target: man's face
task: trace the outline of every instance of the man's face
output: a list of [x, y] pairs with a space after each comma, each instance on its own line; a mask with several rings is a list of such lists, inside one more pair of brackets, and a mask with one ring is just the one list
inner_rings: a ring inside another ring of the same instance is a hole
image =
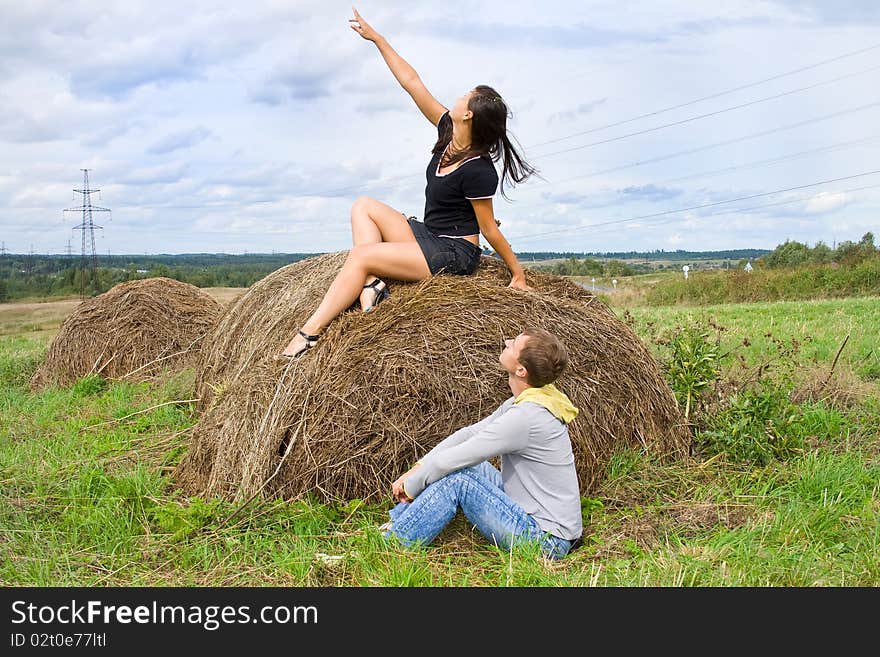
[[514, 374], [521, 365], [518, 358], [529, 337], [521, 333], [514, 338], [504, 340], [504, 348], [499, 357], [499, 361], [503, 368], [510, 374]]

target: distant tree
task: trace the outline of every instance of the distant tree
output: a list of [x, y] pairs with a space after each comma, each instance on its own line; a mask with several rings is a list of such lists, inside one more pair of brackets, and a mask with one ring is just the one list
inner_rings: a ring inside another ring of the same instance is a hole
[[805, 264], [810, 261], [810, 249], [806, 244], [795, 241], [786, 240], [784, 243], [776, 247], [770, 254], [766, 255], [763, 259], [767, 266], [772, 268], [783, 267], [791, 267]]
[[832, 249], [828, 245], [821, 241], [818, 241], [811, 251], [810, 258], [811, 262], [819, 264], [826, 264], [833, 261], [834, 253]]
[[850, 240], [845, 240], [837, 245], [834, 255], [834, 261], [846, 266], [851, 266], [856, 264], [861, 261], [862, 252], [861, 245]]
[[152, 277], [171, 277], [171, 270], [167, 265], [163, 264], [158, 264], [150, 268], [149, 275]]
[[846, 240], [838, 243], [836, 248], [832, 252], [832, 260], [843, 265], [855, 265], [876, 252], [873, 243], [873, 234], [869, 232], [865, 234], [859, 242], [854, 242], [850, 240]]
[[606, 276], [630, 276], [635, 274], [635, 270], [633, 268], [619, 260], [610, 260], [605, 266], [602, 273]]
[[537, 268], [549, 271], [555, 274], [565, 276], [582, 276], [602, 273], [602, 264], [590, 258], [577, 258], [572, 256], [564, 261], [551, 265]]

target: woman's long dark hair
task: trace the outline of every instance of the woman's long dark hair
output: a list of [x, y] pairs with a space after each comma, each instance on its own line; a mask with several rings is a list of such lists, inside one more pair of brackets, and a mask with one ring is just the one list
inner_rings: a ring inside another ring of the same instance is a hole
[[[504, 188], [505, 182], [511, 185], [522, 182], [532, 175], [537, 174], [538, 170], [526, 162], [516, 149], [508, 136], [506, 123], [510, 112], [500, 95], [491, 87], [478, 84], [467, 105], [473, 114], [471, 121], [471, 144], [467, 150], [444, 157], [441, 166], [449, 166], [457, 162], [477, 156], [489, 157], [493, 163], [502, 160], [501, 193], [507, 199]], [[452, 121], [447, 121], [432, 150], [433, 154], [443, 153], [452, 140]]]

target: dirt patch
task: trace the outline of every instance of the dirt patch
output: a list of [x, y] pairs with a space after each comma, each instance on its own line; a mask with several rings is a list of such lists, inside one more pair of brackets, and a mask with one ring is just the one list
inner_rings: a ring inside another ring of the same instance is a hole
[[803, 367], [798, 370], [794, 389], [791, 394], [791, 401], [795, 404], [820, 402], [840, 410], [846, 410], [858, 407], [867, 399], [880, 397], [880, 386], [873, 382], [865, 382], [846, 365], [838, 365], [834, 370], [816, 365]]
[[590, 526], [585, 527], [584, 536], [599, 545], [593, 556], [597, 558], [619, 557], [629, 555], [638, 550], [651, 550], [664, 541], [664, 537], [671, 534], [683, 537], [694, 537], [720, 526], [731, 529], [745, 525], [754, 512], [753, 507], [738, 504], [692, 502], [648, 509], [641, 507], [623, 510], [619, 515], [614, 515], [609, 528], [601, 529]]

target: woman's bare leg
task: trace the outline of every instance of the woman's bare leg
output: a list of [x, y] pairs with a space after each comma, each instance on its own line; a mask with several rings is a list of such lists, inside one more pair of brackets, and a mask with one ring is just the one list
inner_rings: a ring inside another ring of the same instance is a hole
[[[353, 244], [358, 246], [383, 242], [414, 242], [415, 238], [405, 216], [401, 213], [388, 205], [369, 197], [362, 196], [355, 201], [351, 209], [351, 221]], [[370, 273], [365, 277], [360, 295], [360, 303], [363, 308], [369, 308], [378, 293], [372, 288], [363, 290], [363, 285], [369, 284], [376, 280], [376, 276]]]
[[[417, 281], [429, 278], [431, 274], [423, 253], [417, 241], [399, 243], [382, 242], [356, 246], [352, 248], [341, 270], [329, 288], [315, 313], [303, 324], [300, 330], [308, 335], [318, 335], [336, 317], [353, 303], [362, 290], [363, 282], [369, 274], [406, 281]], [[283, 351], [281, 355], [292, 355], [305, 345], [305, 340], [298, 332]]]

